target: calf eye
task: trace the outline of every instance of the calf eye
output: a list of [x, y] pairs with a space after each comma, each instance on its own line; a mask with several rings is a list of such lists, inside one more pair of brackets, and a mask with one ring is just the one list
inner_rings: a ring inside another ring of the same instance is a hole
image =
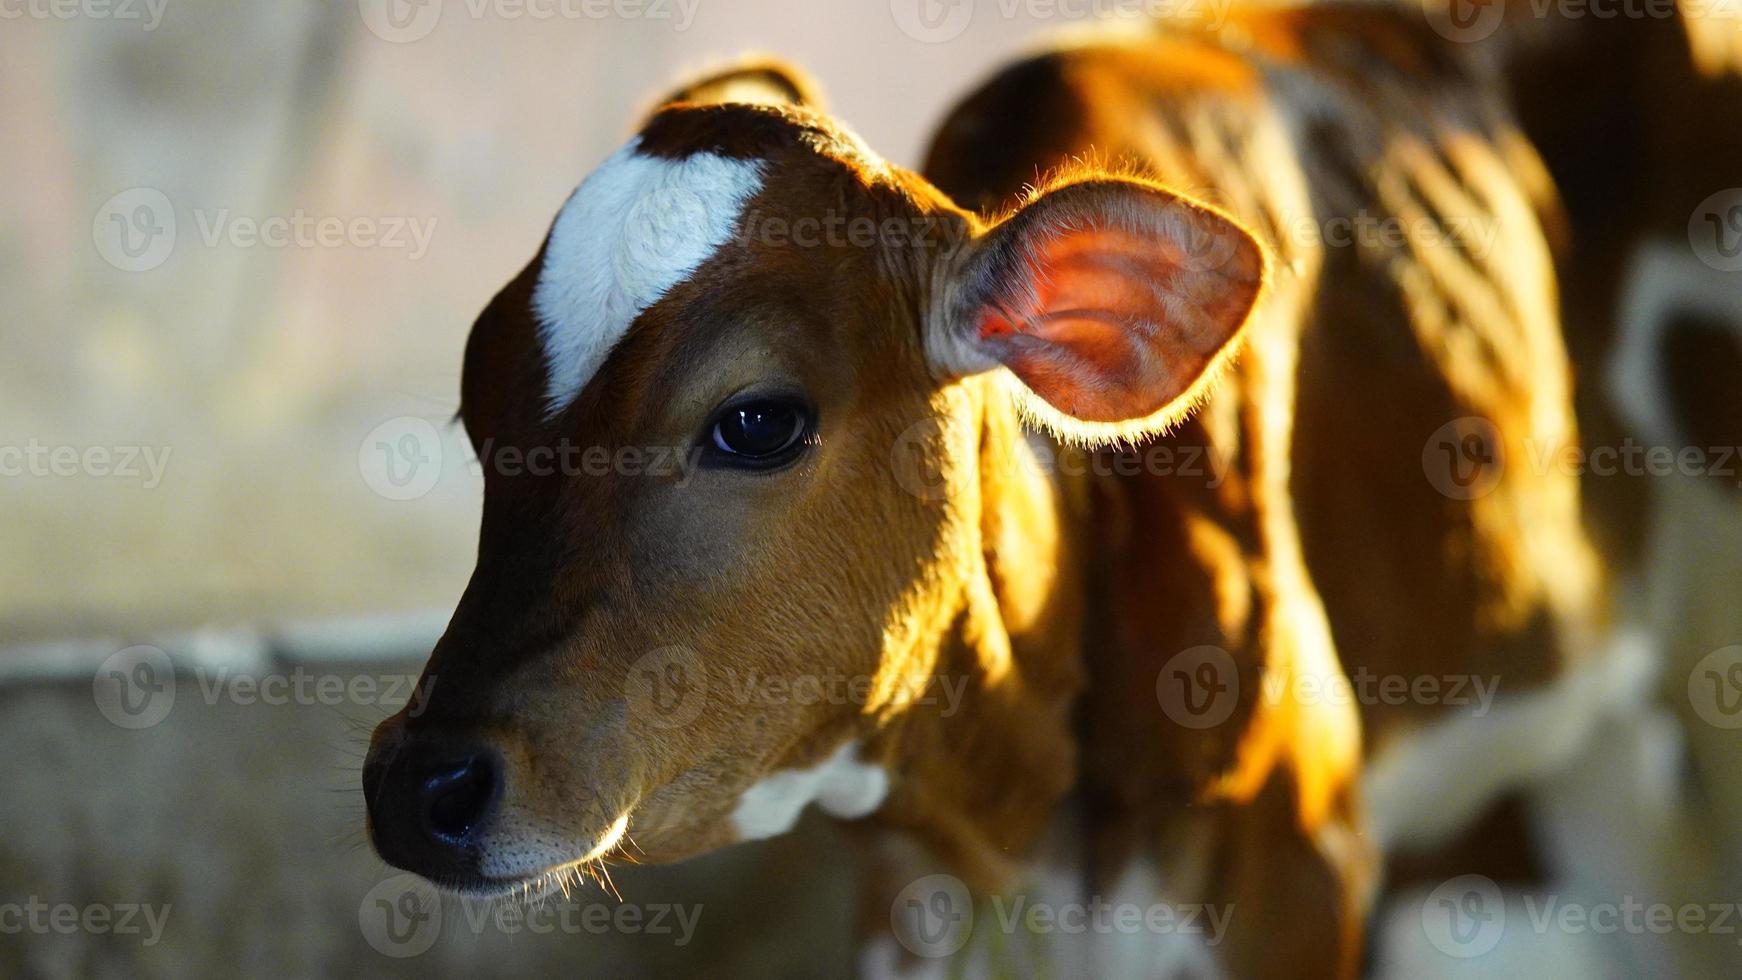
[[796, 457], [806, 445], [812, 428], [810, 412], [798, 402], [779, 400], [758, 400], [728, 406], [716, 417], [709, 435], [713, 457], [718, 463], [753, 468], [769, 468], [781, 465]]

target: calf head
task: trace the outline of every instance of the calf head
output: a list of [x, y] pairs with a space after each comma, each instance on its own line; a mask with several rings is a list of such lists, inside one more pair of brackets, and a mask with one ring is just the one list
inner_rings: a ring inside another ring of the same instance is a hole
[[[902, 766], [901, 746], [885, 739], [869, 758], [855, 750], [913, 705], [910, 698], [983, 571], [978, 490], [983, 415], [1015, 400], [1056, 430], [1085, 439], [1141, 434], [1176, 419], [1227, 356], [1262, 285], [1264, 258], [1251, 237], [1222, 215], [1140, 180], [1089, 174], [1059, 182], [996, 223], [963, 212], [919, 177], [883, 162], [827, 116], [797, 104], [668, 104], [568, 198], [538, 254], [480, 315], [466, 348], [461, 417], [484, 468], [484, 509], [476, 570], [427, 666], [428, 702], [379, 726], [363, 773], [373, 842], [385, 860], [462, 891], [494, 893], [549, 880], [625, 849], [635, 860], [668, 861], [784, 828], [808, 799], [846, 817], [871, 813]], [[923, 493], [900, 477], [897, 453], [920, 461], [930, 479]], [[838, 696], [797, 697], [803, 679], [821, 677]]]

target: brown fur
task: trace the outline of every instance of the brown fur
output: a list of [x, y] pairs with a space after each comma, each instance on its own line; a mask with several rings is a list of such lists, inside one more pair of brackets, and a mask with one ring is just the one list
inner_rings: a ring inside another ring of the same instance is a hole
[[[1423, 448], [1438, 427], [1466, 415], [1491, 419], [1511, 459], [1524, 460], [1529, 445], [1565, 445], [1572, 435], [1548, 255], [1539, 229], [1519, 218], [1553, 210], [1510, 175], [1541, 171], [1502, 111], [1495, 87], [1415, 21], [1373, 11], [1328, 9], [1253, 17], [1238, 26], [1251, 42], [1236, 51], [1205, 35], [1051, 53], [1014, 67], [959, 108], [935, 146], [926, 172], [957, 199], [1002, 207], [1030, 176], [1084, 157], [1133, 165], [1225, 207], [1270, 237], [1279, 265], [1279, 322], [1195, 421], [1167, 442], [1224, 459], [1236, 476], [1215, 492], [1181, 479], [1109, 481], [1096, 551], [1107, 563], [1093, 619], [1106, 636], [1091, 645], [1091, 685], [1084, 704], [1089, 789], [1116, 845], [1100, 863], [1116, 871], [1143, 829], [1196, 821], [1236, 825], [1252, 815], [1207, 816], [1196, 807], [1270, 726], [1248, 706], [1210, 736], [1182, 731], [1154, 710], [1153, 675], [1170, 653], [1212, 642], [1240, 655], [1242, 692], [1287, 679], [1275, 611], [1300, 580], [1265, 573], [1288, 560], [1297, 514], [1307, 567], [1328, 608], [1343, 668], [1408, 678], [1455, 674], [1497, 678], [1503, 692], [1524, 690], [1560, 675], [1569, 635], [1588, 616], [1594, 568], [1579, 531], [1576, 487], [1567, 476], [1507, 465], [1491, 492], [1469, 502], [1450, 500], [1423, 475]], [[1348, 818], [1344, 802], [1304, 822], [1304, 861], [1277, 861], [1252, 888], [1325, 888], [1344, 897], [1347, 927], [1367, 886], [1352, 842], [1339, 849], [1318, 838]], [[1289, 219], [1362, 213], [1410, 219], [1410, 237], [1396, 245], [1320, 250], [1293, 241]], [[1492, 254], [1458, 254], [1424, 237], [1459, 220], [1485, 220], [1498, 229]], [[1426, 720], [1435, 709], [1363, 704], [1364, 724], [1376, 744]], [[1338, 935], [1336, 903], [1299, 903], [1291, 914], [1331, 915], [1330, 920], [1267, 933], [1272, 956], [1287, 936]], [[1329, 966], [1352, 950], [1319, 944], [1280, 958]], [[1327, 722], [1309, 717], [1284, 742], [1314, 746]], [[1262, 419], [1294, 417], [1293, 442], [1268, 437]], [[1278, 849], [1293, 835], [1271, 817], [1269, 844]], [[1238, 893], [1228, 876], [1212, 870], [1209, 889]], [[1438, 182], [1472, 184], [1479, 192], [1445, 195]], [[1300, 121], [1304, 143], [1282, 132], [1283, 118]], [[1248, 791], [1273, 807], [1288, 797]], [[1002, 150], [978, 147], [995, 133]]]

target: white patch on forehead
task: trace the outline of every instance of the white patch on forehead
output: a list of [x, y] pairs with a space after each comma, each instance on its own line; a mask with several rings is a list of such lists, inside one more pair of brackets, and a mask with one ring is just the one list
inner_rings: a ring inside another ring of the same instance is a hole
[[869, 815], [880, 806], [889, 789], [889, 774], [881, 767], [860, 762], [856, 760], [857, 742], [850, 741], [843, 744], [827, 759], [812, 768], [783, 770], [766, 777], [744, 792], [732, 814], [732, 822], [741, 840], [763, 839], [790, 831], [806, 804], [815, 801], [824, 812], [841, 819], [858, 819]]
[[730, 237], [748, 201], [762, 185], [762, 163], [701, 152], [682, 159], [666, 159], [638, 153], [639, 137], [618, 151], [582, 182], [563, 207], [551, 230], [532, 303], [547, 364], [546, 417], [566, 408], [596, 372], [637, 316], [701, 266]]

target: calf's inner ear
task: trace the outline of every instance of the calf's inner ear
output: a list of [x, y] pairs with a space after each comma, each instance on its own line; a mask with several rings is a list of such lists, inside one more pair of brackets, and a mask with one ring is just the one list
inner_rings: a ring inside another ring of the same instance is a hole
[[1041, 194], [956, 256], [947, 287], [928, 321], [927, 351], [936, 371], [949, 377], [1006, 367], [1039, 402], [1028, 408], [1062, 435], [1092, 441], [1163, 429], [1183, 416], [1232, 350], [1260, 295], [1268, 265], [1264, 249], [1244, 228], [1223, 213], [1148, 183], [1120, 178], [1100, 178], [1069, 184]]

